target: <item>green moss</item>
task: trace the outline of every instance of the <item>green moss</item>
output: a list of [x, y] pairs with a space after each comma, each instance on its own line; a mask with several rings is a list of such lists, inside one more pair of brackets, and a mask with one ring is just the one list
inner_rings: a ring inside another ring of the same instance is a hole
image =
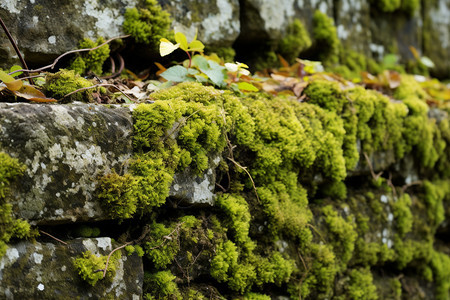
[[378, 299], [376, 286], [373, 283], [373, 279], [372, 274], [369, 268], [363, 268], [359, 269], [352, 269], [349, 276], [350, 278], [347, 288], [347, 291], [349, 299], [356, 300], [374, 300]]
[[162, 271], [155, 273], [144, 273], [144, 289], [151, 292], [143, 297], [146, 299], [182, 299], [182, 298], [177, 285], [174, 281], [177, 278], [169, 271]]
[[394, 96], [395, 98], [403, 100], [412, 97], [417, 97], [418, 99], [425, 100], [428, 98], [427, 94], [421, 86], [415, 79], [414, 76], [410, 75], [403, 74], [401, 77], [400, 85], [395, 89]]
[[[105, 61], [109, 58], [110, 50], [109, 46], [110, 45], [106, 44], [96, 49], [88, 52], [79, 52], [76, 58], [71, 65], [70, 69], [74, 70], [76, 73], [81, 75], [90, 72], [100, 76], [103, 72], [102, 68]], [[100, 37], [95, 42], [88, 38], [83, 39], [79, 44], [79, 49], [86, 49], [93, 48], [100, 45], [105, 42], [104, 38]]]
[[98, 186], [98, 198], [102, 206], [103, 206], [110, 217], [118, 219], [124, 219], [131, 218], [136, 211], [138, 203], [138, 199], [136, 195], [137, 189], [137, 180], [130, 174], [126, 174], [122, 176], [115, 173], [111, 173], [100, 178]]
[[207, 46], [206, 51], [208, 53], [215, 53], [225, 62], [234, 62], [234, 59], [236, 54], [235, 50], [231, 47], [221, 47]]
[[159, 269], [165, 268], [169, 264], [172, 262], [175, 256], [178, 252], [180, 250], [180, 246], [178, 242], [178, 235], [179, 233], [175, 230], [177, 225], [175, 223], [171, 226], [167, 227], [163, 224], [159, 223], [153, 223], [150, 227], [151, 234], [146, 240], [144, 244], [144, 248], [147, 258], [152, 261], [154, 266]]
[[16, 159], [12, 158], [8, 155], [6, 153], [0, 152], [0, 258], [6, 253], [7, 245], [11, 238], [15, 237], [20, 238], [25, 238], [31, 235], [30, 225], [26, 221], [14, 218], [12, 212], [12, 206], [8, 203], [8, 199], [10, 191], [10, 184], [14, 182], [24, 172], [26, 167]]
[[145, 0], [144, 8], [130, 8], [126, 10], [124, 17], [123, 29], [126, 34], [130, 34], [137, 42], [150, 45], [152, 50], [156, 51], [158, 45], [161, 38], [171, 38], [172, 34], [169, 30], [170, 24], [171, 22], [169, 13], [163, 10], [156, 0]]
[[217, 246], [216, 250], [216, 254], [211, 262], [211, 276], [220, 282], [228, 282], [229, 287], [234, 290], [242, 293], [250, 288], [252, 283], [256, 277], [254, 266], [247, 264], [240, 264], [238, 263], [240, 255], [238, 249], [234, 243], [230, 241], [227, 241]]
[[319, 59], [325, 64], [333, 64], [338, 62], [338, 58], [340, 45], [333, 19], [318, 10], [316, 10], [313, 16], [313, 36], [315, 43], [315, 47], [319, 52]]
[[385, 12], [390, 13], [395, 11], [401, 7], [401, 4], [402, 0], [381, 0], [379, 1], [373, 0], [370, 2], [372, 2], [383, 12]]
[[[103, 271], [99, 272], [96, 270], [104, 270], [108, 256], [97, 256], [88, 251], [82, 253], [82, 256], [74, 259], [73, 263], [78, 273], [84, 281], [88, 282], [90, 285], [94, 286], [98, 281], [103, 279]], [[121, 252], [116, 250], [110, 258], [106, 274], [106, 278], [110, 279], [113, 278], [116, 271], [118, 261], [121, 256]]]
[[241, 245], [249, 251], [253, 250], [255, 246], [248, 236], [249, 232], [251, 216], [249, 210], [248, 205], [244, 198], [240, 196], [236, 195], [227, 194], [223, 194], [218, 197], [216, 201], [216, 205], [226, 213], [228, 221], [227, 219], [226, 225], [233, 230], [235, 238], [237, 244]]
[[300, 53], [310, 47], [312, 43], [308, 33], [303, 23], [299, 19], [295, 19], [287, 28], [284, 38], [280, 40], [278, 47], [279, 52], [288, 62], [293, 63]]
[[435, 291], [436, 299], [442, 300], [450, 298], [450, 257], [446, 254], [437, 251], [433, 251], [432, 253], [430, 265], [433, 272], [433, 280], [435, 284]]
[[97, 237], [100, 233], [100, 229], [97, 227], [93, 227], [86, 225], [81, 225], [77, 227], [74, 232], [76, 236], [84, 237], [86, 238], [93, 237]]
[[450, 195], [450, 189], [449, 182], [446, 180], [431, 182], [427, 180], [423, 182], [424, 194], [425, 192], [424, 198], [427, 208], [427, 214], [429, 221], [435, 230], [445, 219], [445, 215], [444, 200], [448, 199]]
[[255, 293], [248, 293], [242, 298], [245, 300], [270, 300], [271, 298], [271, 297], [266, 295]]
[[331, 205], [328, 205], [324, 207], [323, 206], [322, 210], [326, 224], [331, 235], [330, 237], [333, 242], [331, 242], [334, 252], [339, 259], [341, 271], [345, 269], [347, 264], [352, 257], [355, 246], [355, 242], [358, 235], [355, 230], [355, 225], [352, 221], [352, 219], [350, 216], [346, 219], [338, 215], [337, 211], [335, 211]]
[[[77, 74], [72, 70], [65, 70], [63, 69], [58, 72], [54, 74], [50, 73], [46, 74], [46, 82], [44, 86], [45, 89], [52, 97], [61, 98], [72, 92], [76, 91], [76, 90], [93, 86], [94, 84], [90, 81], [82, 77]], [[65, 98], [74, 101], [78, 101], [89, 102], [93, 101], [92, 93], [95, 89], [82, 90], [84, 91], [77, 92]]]
[[403, 194], [393, 203], [392, 207], [393, 213], [396, 223], [396, 227], [401, 237], [404, 237], [406, 233], [410, 232], [412, 228], [413, 222], [413, 217], [410, 208], [412, 203], [409, 194]]

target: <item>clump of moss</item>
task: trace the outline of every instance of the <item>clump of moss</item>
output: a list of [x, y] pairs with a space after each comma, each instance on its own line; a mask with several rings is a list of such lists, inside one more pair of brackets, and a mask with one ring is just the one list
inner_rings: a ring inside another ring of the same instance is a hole
[[206, 51], [206, 52], [211, 53], [215, 53], [225, 62], [234, 62], [234, 59], [236, 54], [235, 50], [231, 47], [221, 47], [207, 46]]
[[[65, 70], [63, 69], [58, 72], [53, 74], [49, 72], [46, 76], [46, 80], [44, 87], [47, 92], [53, 97], [60, 98], [64, 97], [68, 94], [80, 89], [90, 87], [94, 85], [91, 81], [84, 78], [76, 74], [74, 70]], [[92, 102], [93, 100], [92, 96], [93, 88], [88, 90], [84, 90], [74, 93], [66, 98], [75, 101]]]
[[379, 1], [373, 1], [381, 11], [386, 12], [393, 12], [398, 9], [400, 8], [402, 0], [383, 0]]
[[338, 62], [338, 58], [340, 45], [340, 42], [338, 38], [336, 28], [334, 25], [333, 19], [318, 10], [316, 10], [313, 16], [313, 36], [315, 43], [315, 47], [319, 52], [319, 59], [325, 64], [333, 64]]
[[404, 237], [406, 233], [410, 232], [412, 228], [413, 223], [413, 219], [412, 214], [410, 208], [411, 204], [411, 199], [409, 195], [405, 193], [397, 199], [393, 205], [392, 204], [393, 214], [396, 222], [396, 226], [400, 236]]
[[24, 238], [30, 236], [31, 232], [29, 223], [23, 220], [15, 219], [12, 214], [12, 206], [8, 203], [9, 187], [12, 182], [25, 171], [26, 167], [17, 160], [12, 158], [8, 155], [6, 153], [0, 152], [0, 258], [6, 253], [7, 245], [11, 238], [15, 237], [20, 238]]
[[281, 39], [278, 45], [278, 51], [288, 62], [293, 63], [300, 53], [310, 47], [312, 43], [307, 30], [304, 25], [299, 19], [295, 19], [287, 28], [286, 36], [282, 39]]
[[85, 225], [80, 225], [75, 229], [74, 233], [78, 236], [87, 238], [92, 237], [96, 237], [100, 235], [100, 230], [98, 227], [94, 227]]
[[450, 298], [450, 257], [446, 254], [437, 251], [433, 251], [432, 253], [430, 265], [433, 272], [433, 280], [435, 283], [435, 287], [436, 299], [442, 300]]
[[334, 242], [332, 242], [334, 253], [339, 256], [340, 265], [340, 269], [342, 270], [346, 269], [346, 265], [352, 257], [355, 246], [355, 242], [358, 235], [355, 229], [355, 225], [352, 221], [350, 216], [346, 219], [338, 215], [337, 211], [335, 211], [331, 205], [326, 205], [322, 210], [326, 224]]
[[115, 173], [110, 173], [100, 178], [99, 183], [97, 188], [98, 192], [98, 197], [100, 200], [102, 205], [108, 213], [110, 217], [114, 218], [123, 219], [131, 218], [137, 210], [138, 203], [138, 199], [136, 195], [137, 191], [137, 180], [130, 174], [126, 174], [122, 176]]
[[148, 272], [144, 274], [144, 289], [151, 292], [144, 295], [144, 298], [148, 300], [153, 299], [182, 299], [182, 298], [177, 285], [174, 281], [177, 278], [169, 271], [162, 271], [155, 273], [148, 273]]
[[236, 195], [227, 194], [223, 194], [217, 198], [216, 203], [219, 208], [223, 210], [228, 217], [228, 222], [225, 223], [228, 227], [233, 229], [235, 237], [236, 242], [241, 245], [248, 250], [251, 251], [254, 249], [255, 245], [249, 238], [248, 233], [249, 235], [250, 222], [251, 218], [249, 210], [248, 205], [244, 198], [240, 196]]
[[363, 268], [359, 269], [355, 269], [351, 270], [349, 283], [347, 287], [347, 291], [349, 299], [356, 300], [374, 300], [378, 299], [377, 290], [376, 286], [373, 283], [373, 279], [372, 274], [369, 268]]
[[[103, 279], [103, 272], [99, 272], [96, 270], [104, 270], [108, 256], [97, 256], [89, 251], [83, 252], [81, 257], [74, 259], [73, 264], [81, 278], [88, 283], [93, 286], [100, 280]], [[106, 278], [111, 279], [115, 274], [118, 262], [121, 256], [121, 251], [116, 251], [111, 256], [108, 264], [108, 268], [106, 274]]]
[[145, 0], [144, 8], [130, 8], [126, 10], [124, 17], [123, 29], [125, 33], [130, 34], [137, 42], [147, 44], [155, 51], [161, 38], [169, 38], [173, 35], [169, 30], [170, 24], [171, 22], [169, 13], [163, 10], [156, 0]]
[[[102, 68], [104, 63], [108, 58], [110, 53], [110, 49], [108, 43], [96, 49], [86, 52], [79, 52], [77, 56], [70, 66], [70, 69], [74, 70], [76, 73], [81, 75], [90, 72], [100, 76], [103, 72]], [[83, 39], [79, 44], [79, 49], [84, 49], [93, 48], [100, 45], [105, 42], [104, 38], [100, 37], [95, 41], [88, 38]]]

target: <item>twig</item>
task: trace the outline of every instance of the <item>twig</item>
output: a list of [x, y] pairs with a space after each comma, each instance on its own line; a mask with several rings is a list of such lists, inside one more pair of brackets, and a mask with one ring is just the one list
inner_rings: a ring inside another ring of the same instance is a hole
[[261, 202], [258, 194], [257, 191], [255, 183], [251, 175], [248, 171], [247, 168], [242, 166], [233, 159], [230, 157], [227, 158], [237, 166], [245, 171], [249, 177], [253, 185], [254, 190], [259, 204], [261, 204]]
[[115, 67], [115, 64], [113, 59], [111, 59], [112, 67], [113, 65], [111, 72], [114, 74], [112, 74], [108, 76], [104, 76], [100, 78], [104, 79], [108, 79], [113, 78], [121, 74], [124, 69], [125, 65], [125, 63], [123, 57], [119, 54], [117, 53], [116, 55], [118, 56], [120, 64], [119, 69], [118, 71], [114, 73]]
[[[4, 31], [12, 45], [20, 60], [23, 68], [26, 69], [28, 69], [28, 67], [25, 61], [20, 52], [18, 47], [10, 33], [6, 26], [1, 17], [0, 18], [0, 23]], [[27, 71], [24, 71], [30, 84], [33, 85], [34, 85], [34, 81], [32, 79]]]
[[407, 189], [412, 186], [417, 185], [421, 185], [423, 182], [419, 180], [417, 181], [415, 181], [408, 184], [403, 185], [402, 187], [402, 191], [405, 192], [406, 190]]
[[133, 101], [133, 99], [132, 99], [121, 90], [120, 88], [113, 84], [101, 83], [99, 84], [98, 84], [88, 87], [81, 88], [67, 94], [63, 96], [60, 100], [61, 100], [75, 93], [90, 89], [103, 86], [108, 86], [113, 87], [123, 94], [126, 97], [131, 101]]
[[55, 237], [48, 233], [41, 230], [38, 231], [50, 237], [63, 244], [67, 246], [68, 244], [65, 242]]
[[383, 173], [383, 171], [379, 172], [381, 173], [375, 174], [375, 173], [371, 162], [366, 152], [363, 152], [363, 156], [364, 155], [370, 171], [372, 176], [374, 180], [378, 180], [378, 179]]
[[393, 173], [389, 172], [389, 177], [387, 181], [387, 184], [391, 187], [393, 194], [395, 198], [398, 198], [397, 192], [395, 187], [392, 182], [392, 174]]
[[110, 254], [108, 255], [104, 270], [103, 271], [103, 278], [105, 278], [109, 262], [111, 256], [114, 252], [123, 248], [133, 243], [133, 241], [129, 242], [128, 242], [121, 246], [116, 248], [110, 252]]
[[56, 58], [52, 64], [36, 69], [31, 70], [25, 69], [17, 70], [13, 72], [9, 73], [10, 75], [15, 73], [18, 72], [29, 72], [33, 73], [36, 72], [40, 72], [50, 68], [53, 69], [59, 60], [65, 56], [69, 54], [80, 52], [89, 51], [95, 50], [108, 43], [116, 39], [119, 39], [129, 37], [129, 35], [123, 35], [125, 36], [120, 36], [112, 38], [101, 44], [95, 47], [91, 48], [79, 49], [68, 51]]

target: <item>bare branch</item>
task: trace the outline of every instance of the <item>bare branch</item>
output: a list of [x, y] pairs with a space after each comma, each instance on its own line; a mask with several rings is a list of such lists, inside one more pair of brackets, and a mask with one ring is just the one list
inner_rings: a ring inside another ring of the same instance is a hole
[[65, 242], [59, 239], [48, 233], [41, 230], [38, 231], [50, 237], [63, 244], [67, 246], [68, 244]]
[[61, 100], [75, 93], [94, 88], [104, 86], [108, 86], [113, 87], [116, 89], [131, 101], [134, 101], [130, 97], [123, 92], [120, 88], [113, 84], [101, 83], [88, 87], [86, 87], [78, 89], [65, 95], [59, 100]]
[[[8, 29], [3, 21], [1, 17], [0, 18], [0, 24], [12, 45], [21, 62], [22, 66], [24, 69], [28, 69], [28, 67], [25, 61], [20, 52], [18, 47]], [[30, 84], [33, 85], [34, 85], [34, 81], [32, 79], [27, 71], [24, 71]]]
[[36, 72], [40, 72], [50, 68], [51, 69], [53, 69], [59, 60], [65, 56], [73, 53], [90, 51], [95, 50], [104, 45], [116, 39], [119, 39], [129, 37], [129, 35], [123, 35], [125, 36], [120, 36], [112, 38], [101, 44], [97, 46], [92, 48], [78, 49], [73, 50], [66, 52], [55, 59], [52, 64], [36, 69], [30, 70], [26, 67], [26, 69], [17, 70], [13, 72], [9, 73], [9, 75], [13, 74], [17, 72], [28, 72], [32, 73]]

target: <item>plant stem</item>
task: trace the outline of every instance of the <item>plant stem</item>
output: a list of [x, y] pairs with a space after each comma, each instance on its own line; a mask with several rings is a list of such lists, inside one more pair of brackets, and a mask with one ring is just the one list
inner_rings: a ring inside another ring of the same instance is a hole
[[188, 68], [192, 67], [191, 66], [192, 59], [191, 56], [188, 51], [185, 51], [187, 54], [189, 58], [189, 63]]
[[[11, 43], [21, 62], [22, 66], [24, 69], [28, 69], [27, 65], [20, 52], [17, 45], [14, 40], [6, 26], [1, 17], [0, 18], [0, 23], [4, 31]], [[28, 78], [29, 83], [33, 85], [34, 85], [34, 80], [33, 82], [32, 78]], [[27, 72], [25, 72], [25, 75], [29, 77], [31, 75]]]

